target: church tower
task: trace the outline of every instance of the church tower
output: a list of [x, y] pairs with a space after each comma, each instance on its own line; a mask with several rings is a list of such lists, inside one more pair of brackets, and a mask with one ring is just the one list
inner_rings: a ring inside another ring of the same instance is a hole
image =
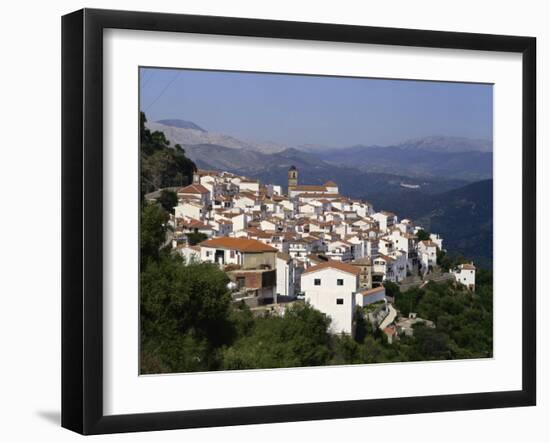
[[288, 185], [289, 189], [298, 185], [298, 173], [297, 168], [293, 165], [289, 168], [288, 173]]

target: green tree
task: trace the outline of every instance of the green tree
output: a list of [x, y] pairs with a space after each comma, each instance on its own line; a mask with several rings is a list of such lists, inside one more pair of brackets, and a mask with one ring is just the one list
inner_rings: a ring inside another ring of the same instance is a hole
[[399, 296], [400, 292], [400, 286], [395, 283], [388, 280], [387, 280], [383, 282], [383, 283], [386, 293], [387, 296], [391, 297], [396, 298]]
[[357, 307], [355, 314], [355, 339], [358, 343], [362, 343], [370, 330], [372, 329], [370, 322], [365, 318], [365, 314], [362, 308]]
[[332, 336], [330, 345], [332, 353], [330, 364], [337, 365], [361, 363], [360, 346], [351, 336], [344, 334]]
[[419, 241], [426, 241], [430, 239], [430, 234], [426, 231], [422, 229], [420, 229], [420, 230], [416, 232], [416, 236], [417, 236]]
[[223, 365], [225, 369], [276, 368], [284, 367], [315, 366], [327, 364], [330, 355], [329, 346], [330, 336], [327, 331], [330, 319], [307, 304], [297, 304], [288, 308], [282, 317], [268, 314], [264, 317], [257, 319], [250, 334], [240, 338], [232, 346], [225, 349], [223, 353]]
[[442, 269], [447, 272], [453, 267], [453, 261], [446, 253], [446, 252], [438, 248], [437, 251], [437, 262]]
[[171, 190], [163, 189], [160, 194], [158, 202], [163, 208], [166, 212], [174, 214], [174, 207], [178, 205], [178, 200], [177, 193]]
[[406, 291], [398, 294], [395, 300], [395, 304], [398, 309], [403, 316], [408, 316], [410, 312], [416, 312], [417, 304], [423, 293], [422, 289], [416, 288], [411, 288]]
[[140, 227], [140, 260], [142, 268], [151, 260], [157, 261], [160, 256], [160, 249], [166, 239], [166, 223], [168, 219], [167, 213], [157, 204], [143, 203], [141, 208]]
[[231, 297], [227, 289], [228, 277], [213, 264], [205, 263], [193, 263], [186, 266], [178, 255], [164, 255], [157, 261], [150, 262], [140, 275], [140, 301], [142, 360], [148, 368], [163, 368], [165, 372], [172, 372], [219, 369], [219, 349], [233, 340], [235, 336], [234, 326], [230, 318], [231, 312]]
[[182, 186], [192, 182], [194, 172], [196, 171], [196, 166], [190, 159], [186, 157], [184, 149], [178, 143], [172, 147], [169, 140], [165, 136], [163, 132], [157, 131], [151, 132], [145, 125], [147, 120], [143, 111], [140, 115], [140, 155], [141, 171], [140, 178], [142, 198], [147, 193], [166, 187]]
[[208, 239], [208, 237], [206, 234], [198, 232], [192, 232], [194, 233], [190, 233], [186, 234], [186, 236], [190, 245], [195, 245], [199, 243]]

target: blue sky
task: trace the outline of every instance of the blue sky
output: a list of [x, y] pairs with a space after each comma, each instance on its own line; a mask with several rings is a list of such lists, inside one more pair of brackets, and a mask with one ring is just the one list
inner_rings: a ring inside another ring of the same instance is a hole
[[238, 138], [289, 145], [311, 144], [338, 147], [359, 144], [373, 144], [386, 145], [419, 137], [435, 135], [458, 136], [491, 140], [493, 128], [493, 90], [492, 85], [401, 80], [223, 72], [211, 71], [140, 68], [140, 106], [150, 121], [173, 118], [191, 121], [209, 131], [231, 135]]

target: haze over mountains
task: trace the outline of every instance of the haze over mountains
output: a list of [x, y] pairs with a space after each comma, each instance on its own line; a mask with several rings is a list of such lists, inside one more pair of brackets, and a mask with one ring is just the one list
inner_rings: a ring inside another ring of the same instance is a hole
[[203, 169], [225, 170], [287, 187], [287, 170], [292, 164], [299, 169], [299, 179], [302, 183], [321, 184], [330, 179], [338, 182], [342, 194], [354, 198], [364, 198], [374, 203], [377, 208], [392, 210], [401, 215], [421, 221], [443, 235], [453, 251], [475, 259], [488, 266], [492, 261], [492, 142], [456, 137], [432, 136], [406, 141], [390, 146], [357, 145], [352, 147], [288, 146], [243, 140], [224, 134], [213, 133], [188, 120], [168, 119], [146, 124], [150, 129], [164, 132], [172, 145], [179, 144], [185, 149], [187, 156]]
[[246, 141], [235, 138], [229, 135], [214, 133], [206, 130], [192, 122], [178, 119], [167, 119], [154, 122], [147, 122], [148, 128], [153, 131], [162, 131], [173, 144], [188, 145], [209, 144], [213, 144], [229, 148], [251, 150], [268, 153], [282, 151], [287, 147], [272, 143], [259, 143], [252, 141]]
[[[163, 131], [169, 140], [186, 147], [191, 158], [201, 164], [207, 163], [214, 167], [238, 167], [239, 169], [256, 170], [264, 164], [277, 164], [278, 155], [293, 148], [292, 154], [301, 153], [305, 156], [314, 156], [314, 161], [321, 160], [332, 165], [351, 167], [364, 172], [388, 174], [422, 179], [443, 177], [466, 181], [474, 181], [492, 178], [492, 142], [458, 137], [431, 136], [406, 141], [392, 146], [360, 145], [345, 147], [288, 146], [272, 143], [262, 143], [241, 140], [232, 136], [210, 132], [190, 121], [174, 119], [168, 119], [156, 122], [148, 123], [149, 129]], [[276, 156], [272, 158], [256, 155], [259, 153]], [[238, 149], [238, 153], [225, 150], [221, 148]]]

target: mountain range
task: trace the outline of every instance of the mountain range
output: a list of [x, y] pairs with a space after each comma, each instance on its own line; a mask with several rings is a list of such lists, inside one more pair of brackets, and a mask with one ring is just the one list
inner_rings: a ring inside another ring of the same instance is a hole
[[173, 144], [188, 145], [199, 145], [212, 144], [229, 148], [250, 150], [258, 152], [271, 153], [281, 151], [288, 147], [272, 143], [260, 143], [252, 141], [241, 140], [231, 136], [208, 131], [192, 122], [178, 119], [166, 119], [153, 122], [147, 122], [147, 127], [152, 131], [159, 131], [164, 132], [166, 136]]
[[[189, 121], [174, 119], [167, 119], [147, 124], [151, 130], [162, 131], [172, 143], [188, 147], [195, 146], [216, 156], [216, 161], [211, 155], [209, 162], [213, 166], [218, 161], [243, 168], [257, 169], [260, 161], [265, 161], [265, 158], [257, 158], [256, 154], [279, 154], [291, 149], [315, 156], [316, 160], [339, 166], [350, 167], [369, 173], [381, 173], [423, 179], [431, 179], [443, 177], [469, 182], [492, 178], [492, 141], [471, 139], [460, 137], [430, 136], [406, 141], [402, 143], [388, 146], [364, 145], [331, 148], [311, 145], [289, 146], [272, 143], [262, 143], [242, 140], [228, 135], [211, 132]], [[206, 154], [187, 148], [193, 160], [200, 162]], [[241, 152], [216, 152], [216, 147], [230, 148]]]
[[319, 158], [333, 164], [352, 166], [366, 172], [383, 172], [414, 177], [444, 177], [472, 181], [487, 179], [492, 177], [492, 170], [493, 156], [491, 151], [457, 151], [456, 145], [445, 150], [438, 151], [435, 146], [421, 143], [416, 144], [402, 144], [394, 146], [364, 146], [360, 145], [347, 148], [342, 148], [323, 151], [317, 154]]

